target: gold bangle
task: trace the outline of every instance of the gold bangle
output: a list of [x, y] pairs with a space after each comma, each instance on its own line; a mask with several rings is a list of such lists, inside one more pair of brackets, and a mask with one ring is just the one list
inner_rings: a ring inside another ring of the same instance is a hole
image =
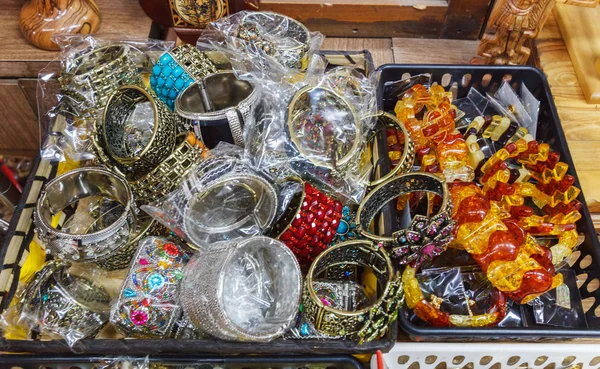
[[[172, 153], [175, 145], [176, 127], [175, 118], [166, 105], [151, 92], [141, 87], [133, 85], [127, 85], [119, 88], [108, 100], [103, 116], [103, 121], [97, 132], [99, 143], [108, 156], [110, 162], [128, 177], [139, 178], [152, 170]], [[150, 136], [140, 152], [136, 152], [127, 140], [126, 123], [134, 109], [136, 105], [145, 102], [150, 102], [153, 110], [154, 125]]]
[[438, 214], [452, 211], [447, 184], [442, 178], [434, 174], [418, 172], [413, 172], [390, 178], [373, 189], [362, 201], [357, 211], [356, 220], [357, 225], [360, 229], [360, 233], [365, 237], [375, 241], [391, 244], [395, 241], [395, 237], [379, 236], [374, 234], [369, 231], [370, 224], [377, 213], [391, 200], [397, 197], [413, 192], [427, 192], [439, 195], [442, 199], [442, 204]]
[[403, 133], [405, 139], [404, 144], [403, 153], [398, 164], [391, 169], [387, 174], [380, 178], [369, 182], [369, 187], [374, 187], [382, 183], [395, 176], [409, 172], [412, 168], [415, 156], [415, 146], [413, 141], [411, 140], [410, 135], [403, 123], [393, 115], [383, 111], [379, 111], [376, 115], [366, 118], [376, 117], [377, 121], [375, 129], [382, 127], [389, 128], [393, 128], [399, 130]]
[[[384, 335], [392, 323], [396, 320], [399, 308], [403, 299], [403, 291], [401, 279], [393, 267], [390, 259], [384, 249], [368, 240], [355, 240], [341, 243], [322, 252], [314, 261], [307, 275], [303, 295], [303, 311], [307, 319], [311, 321], [319, 332], [333, 336], [342, 336], [352, 339], [356, 339], [360, 343], [372, 341]], [[358, 268], [371, 268], [378, 280], [378, 299], [371, 305], [355, 311], [347, 311], [334, 308], [323, 303], [316, 293], [312, 283], [319, 277], [331, 281], [345, 282], [349, 280], [360, 284]]]

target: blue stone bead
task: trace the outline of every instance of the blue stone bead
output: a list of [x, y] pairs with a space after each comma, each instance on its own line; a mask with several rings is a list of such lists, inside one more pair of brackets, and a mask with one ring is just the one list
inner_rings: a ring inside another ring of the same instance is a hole
[[306, 322], [302, 324], [300, 331], [301, 335], [305, 337], [309, 335], [310, 333], [310, 328], [308, 324]]
[[174, 101], [170, 100], [166, 102], [168, 103], [167, 104], [170, 109], [170, 110], [174, 110]]
[[165, 77], [169, 76], [172, 72], [172, 68], [171, 68], [167, 66], [165, 67], [164, 67], [162, 71], [162, 75]]
[[175, 87], [177, 90], [181, 90], [184, 86], [184, 81], [181, 79], [177, 79], [179, 80], [175, 81]]
[[161, 78], [162, 79], [158, 79], [157, 84], [158, 87], [163, 87], [165, 83], [165, 80]]
[[157, 96], [160, 96], [158, 97], [162, 96], [162, 89], [160, 88], [155, 88], [154, 90]]
[[171, 88], [172, 88], [174, 84], [174, 80], [170, 78], [166, 80], [165, 86], [170, 89]]
[[184, 69], [180, 66], [178, 66], [174, 68], [172, 73], [174, 77], [179, 77], [184, 73]]
[[177, 91], [173, 90], [171, 90], [168, 95], [169, 98], [172, 99], [176, 99], [178, 95]]
[[349, 226], [347, 222], [344, 220], [340, 220], [340, 222], [337, 231], [338, 234], [344, 234], [349, 230]]
[[173, 60], [170, 54], [166, 53], [162, 55], [160, 59], [160, 62], [166, 65], [168, 63]]
[[124, 293], [124, 296], [128, 298], [131, 298], [136, 296], [136, 292], [132, 289], [130, 288], [126, 288], [123, 293]]
[[48, 294], [44, 294], [42, 298], [44, 302], [48, 300], [49, 298]]
[[148, 278], [147, 282], [149, 287], [152, 289], [160, 288], [166, 281], [166, 279], [163, 275], [156, 273], [152, 273]]
[[151, 76], [150, 79], [150, 84], [152, 87], [156, 86], [157, 81], [155, 77], [153, 76]]
[[161, 66], [157, 64], [153, 67], [152, 72], [152, 74], [156, 76], [159, 76], [162, 70]]

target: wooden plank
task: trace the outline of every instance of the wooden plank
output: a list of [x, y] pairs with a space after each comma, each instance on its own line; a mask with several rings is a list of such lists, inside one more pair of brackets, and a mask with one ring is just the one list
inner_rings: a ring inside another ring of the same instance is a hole
[[[478, 41], [464, 40], [413, 39], [399, 38], [392, 38], [392, 48], [395, 63], [402, 64], [469, 64], [472, 58], [477, 56]], [[442, 52], [442, 50], [448, 50], [448, 52]]]
[[[37, 77], [37, 72], [49, 61], [55, 58], [56, 52], [45, 51], [37, 48], [27, 42], [20, 32], [19, 23], [20, 10], [23, 4], [23, 0], [3, 0], [0, 9], [0, 24], [2, 24], [2, 32], [0, 36], [0, 77]], [[128, 37], [148, 37], [151, 21], [143, 12], [137, 0], [104, 0], [97, 2], [100, 11], [101, 23], [98, 33], [121, 34]], [[18, 62], [12, 65], [4, 62]]]
[[[547, 76], [566, 138], [570, 149], [586, 201], [592, 212], [600, 212], [600, 169], [597, 163], [598, 154], [600, 154], [600, 105], [587, 104], [573, 65], [555, 18], [551, 15], [535, 41], [538, 59], [537, 64]], [[591, 12], [594, 9], [586, 9]]]
[[38, 152], [40, 145], [38, 120], [31, 107], [27, 98], [19, 86], [17, 80], [5, 80], [0, 82], [0, 133], [0, 153], [7, 154], [24, 154], [28, 152]]
[[336, 50], [355, 51], [368, 50], [372, 55], [374, 64], [376, 68], [381, 65], [395, 62], [394, 61], [392, 50], [392, 40], [388, 38], [328, 38], [325, 39], [321, 49], [326, 50]]
[[592, 103], [600, 103], [600, 76], [596, 70], [595, 65], [600, 55], [600, 24], [598, 20], [600, 16], [600, 8], [590, 8], [561, 4], [556, 4], [554, 11], [554, 15], [563, 37], [564, 42], [566, 45], [576, 73], [579, 79], [582, 90], [587, 102]]

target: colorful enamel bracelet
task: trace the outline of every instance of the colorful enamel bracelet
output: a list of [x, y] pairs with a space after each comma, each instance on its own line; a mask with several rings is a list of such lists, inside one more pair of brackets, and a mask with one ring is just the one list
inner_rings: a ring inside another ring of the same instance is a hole
[[342, 214], [342, 206], [340, 202], [333, 199], [315, 188], [307, 182], [293, 178], [302, 184], [302, 192], [294, 196], [288, 208], [273, 227], [271, 233], [278, 239], [285, 243], [293, 252], [301, 265], [310, 264], [331, 242], [336, 234]]
[[174, 110], [176, 97], [194, 81], [217, 71], [216, 67], [208, 57], [202, 52], [193, 46], [188, 44], [182, 44], [163, 54], [152, 69], [152, 74], [150, 78], [150, 85], [158, 97], [168, 106], [170, 110]]
[[[381, 337], [386, 333], [397, 317], [398, 309], [403, 302], [403, 294], [401, 278], [395, 271], [387, 254], [383, 248], [367, 240], [356, 240], [343, 242], [324, 251], [315, 259], [307, 275], [302, 299], [303, 311], [305, 318], [312, 322], [315, 328], [321, 333], [333, 336], [342, 336], [362, 343], [371, 341]], [[372, 304], [355, 311], [347, 311], [332, 308], [318, 297], [313, 284], [321, 280], [330, 281], [342, 281], [352, 280], [360, 284], [361, 271], [366, 269], [372, 270], [377, 280], [377, 294]]]
[[439, 299], [432, 295], [429, 302], [424, 296], [416, 276], [416, 270], [408, 265], [404, 271], [402, 277], [403, 288], [406, 305], [409, 309], [413, 309], [415, 315], [430, 325], [436, 327], [447, 327], [451, 326], [464, 327], [483, 327], [496, 325], [503, 319], [506, 313], [506, 298], [503, 293], [499, 292], [495, 293], [495, 300], [490, 310], [492, 312], [478, 315], [463, 315], [451, 314], [441, 311]]
[[43, 334], [57, 335], [65, 339], [71, 345], [81, 339], [94, 337], [107, 322], [110, 310], [110, 296], [102, 287], [83, 277], [69, 274], [67, 270], [72, 265], [68, 262], [58, 259], [46, 263], [27, 286], [19, 303], [23, 317], [29, 322], [30, 326], [38, 326]]
[[166, 338], [171, 334], [175, 323], [180, 317], [179, 294], [184, 268], [189, 260], [191, 253], [182, 246], [165, 238], [151, 236], [139, 241], [139, 248], [121, 290], [120, 296], [111, 313], [110, 321], [128, 336], [133, 337]]
[[[69, 260], [83, 262], [92, 262], [105, 259], [107, 255], [124, 246], [129, 242], [137, 223], [137, 216], [132, 193], [125, 179], [102, 168], [86, 167], [70, 171], [48, 182], [42, 191], [34, 213], [34, 221], [37, 233], [46, 246], [48, 251], [54, 255]], [[102, 201], [98, 202], [100, 214], [93, 219], [93, 223], [88, 226], [85, 233], [61, 228], [54, 223], [55, 217], [65, 215], [65, 210], [73, 204], [94, 196], [102, 197]], [[123, 209], [115, 217], [111, 214], [118, 207]], [[105, 209], [104, 200], [108, 200], [110, 208]], [[103, 226], [105, 216], [109, 223]], [[93, 230], [101, 226], [100, 230]]]
[[104, 112], [102, 124], [97, 129], [97, 139], [98, 143], [106, 153], [111, 162], [106, 165], [114, 165], [130, 179], [137, 179], [151, 171], [172, 153], [175, 147], [176, 127], [175, 118], [164, 103], [156, 98], [153, 93], [141, 87], [130, 85], [120, 87], [109, 99]]
[[117, 44], [84, 51], [72, 58], [61, 72], [61, 76], [58, 80], [63, 92], [88, 108], [102, 109], [111, 95], [122, 85], [133, 84], [142, 85], [142, 78], [132, 54], [132, 48], [126, 44]]

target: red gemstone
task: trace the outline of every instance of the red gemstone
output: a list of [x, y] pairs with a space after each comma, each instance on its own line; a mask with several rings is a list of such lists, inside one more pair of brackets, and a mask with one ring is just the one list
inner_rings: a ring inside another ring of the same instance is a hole
[[309, 204], [308, 199], [305, 199], [302, 204], [301, 209], [303, 210], [307, 210], [309, 208]]
[[151, 302], [152, 301], [148, 298], [144, 298], [141, 302], [142, 305], [146, 307], [150, 306]]
[[306, 228], [304, 226], [300, 226], [294, 233], [294, 236], [299, 239], [300, 239], [304, 236], [306, 232]]
[[292, 226], [297, 227], [301, 225], [302, 223], [302, 218], [301, 214], [297, 214], [292, 222]]
[[342, 212], [343, 207], [341, 203], [336, 201], [334, 207], [335, 212], [340, 213]]
[[172, 256], [174, 257], [179, 255], [179, 249], [175, 244], [171, 243], [166, 243], [163, 245], [163, 249], [167, 255]]
[[279, 238], [280, 240], [284, 242], [289, 240], [291, 235], [289, 231], [285, 231], [284, 234], [283, 232]]
[[314, 213], [311, 212], [307, 214], [306, 218], [306, 222], [309, 223], [313, 222], [313, 221], [315, 217]]
[[315, 235], [311, 240], [312, 247], [313, 246], [318, 246], [318, 242], [319, 244], [320, 239], [319, 235]]
[[318, 220], [322, 220], [324, 218], [325, 214], [322, 209], [321, 211], [321, 209], [317, 211], [316, 216]]

